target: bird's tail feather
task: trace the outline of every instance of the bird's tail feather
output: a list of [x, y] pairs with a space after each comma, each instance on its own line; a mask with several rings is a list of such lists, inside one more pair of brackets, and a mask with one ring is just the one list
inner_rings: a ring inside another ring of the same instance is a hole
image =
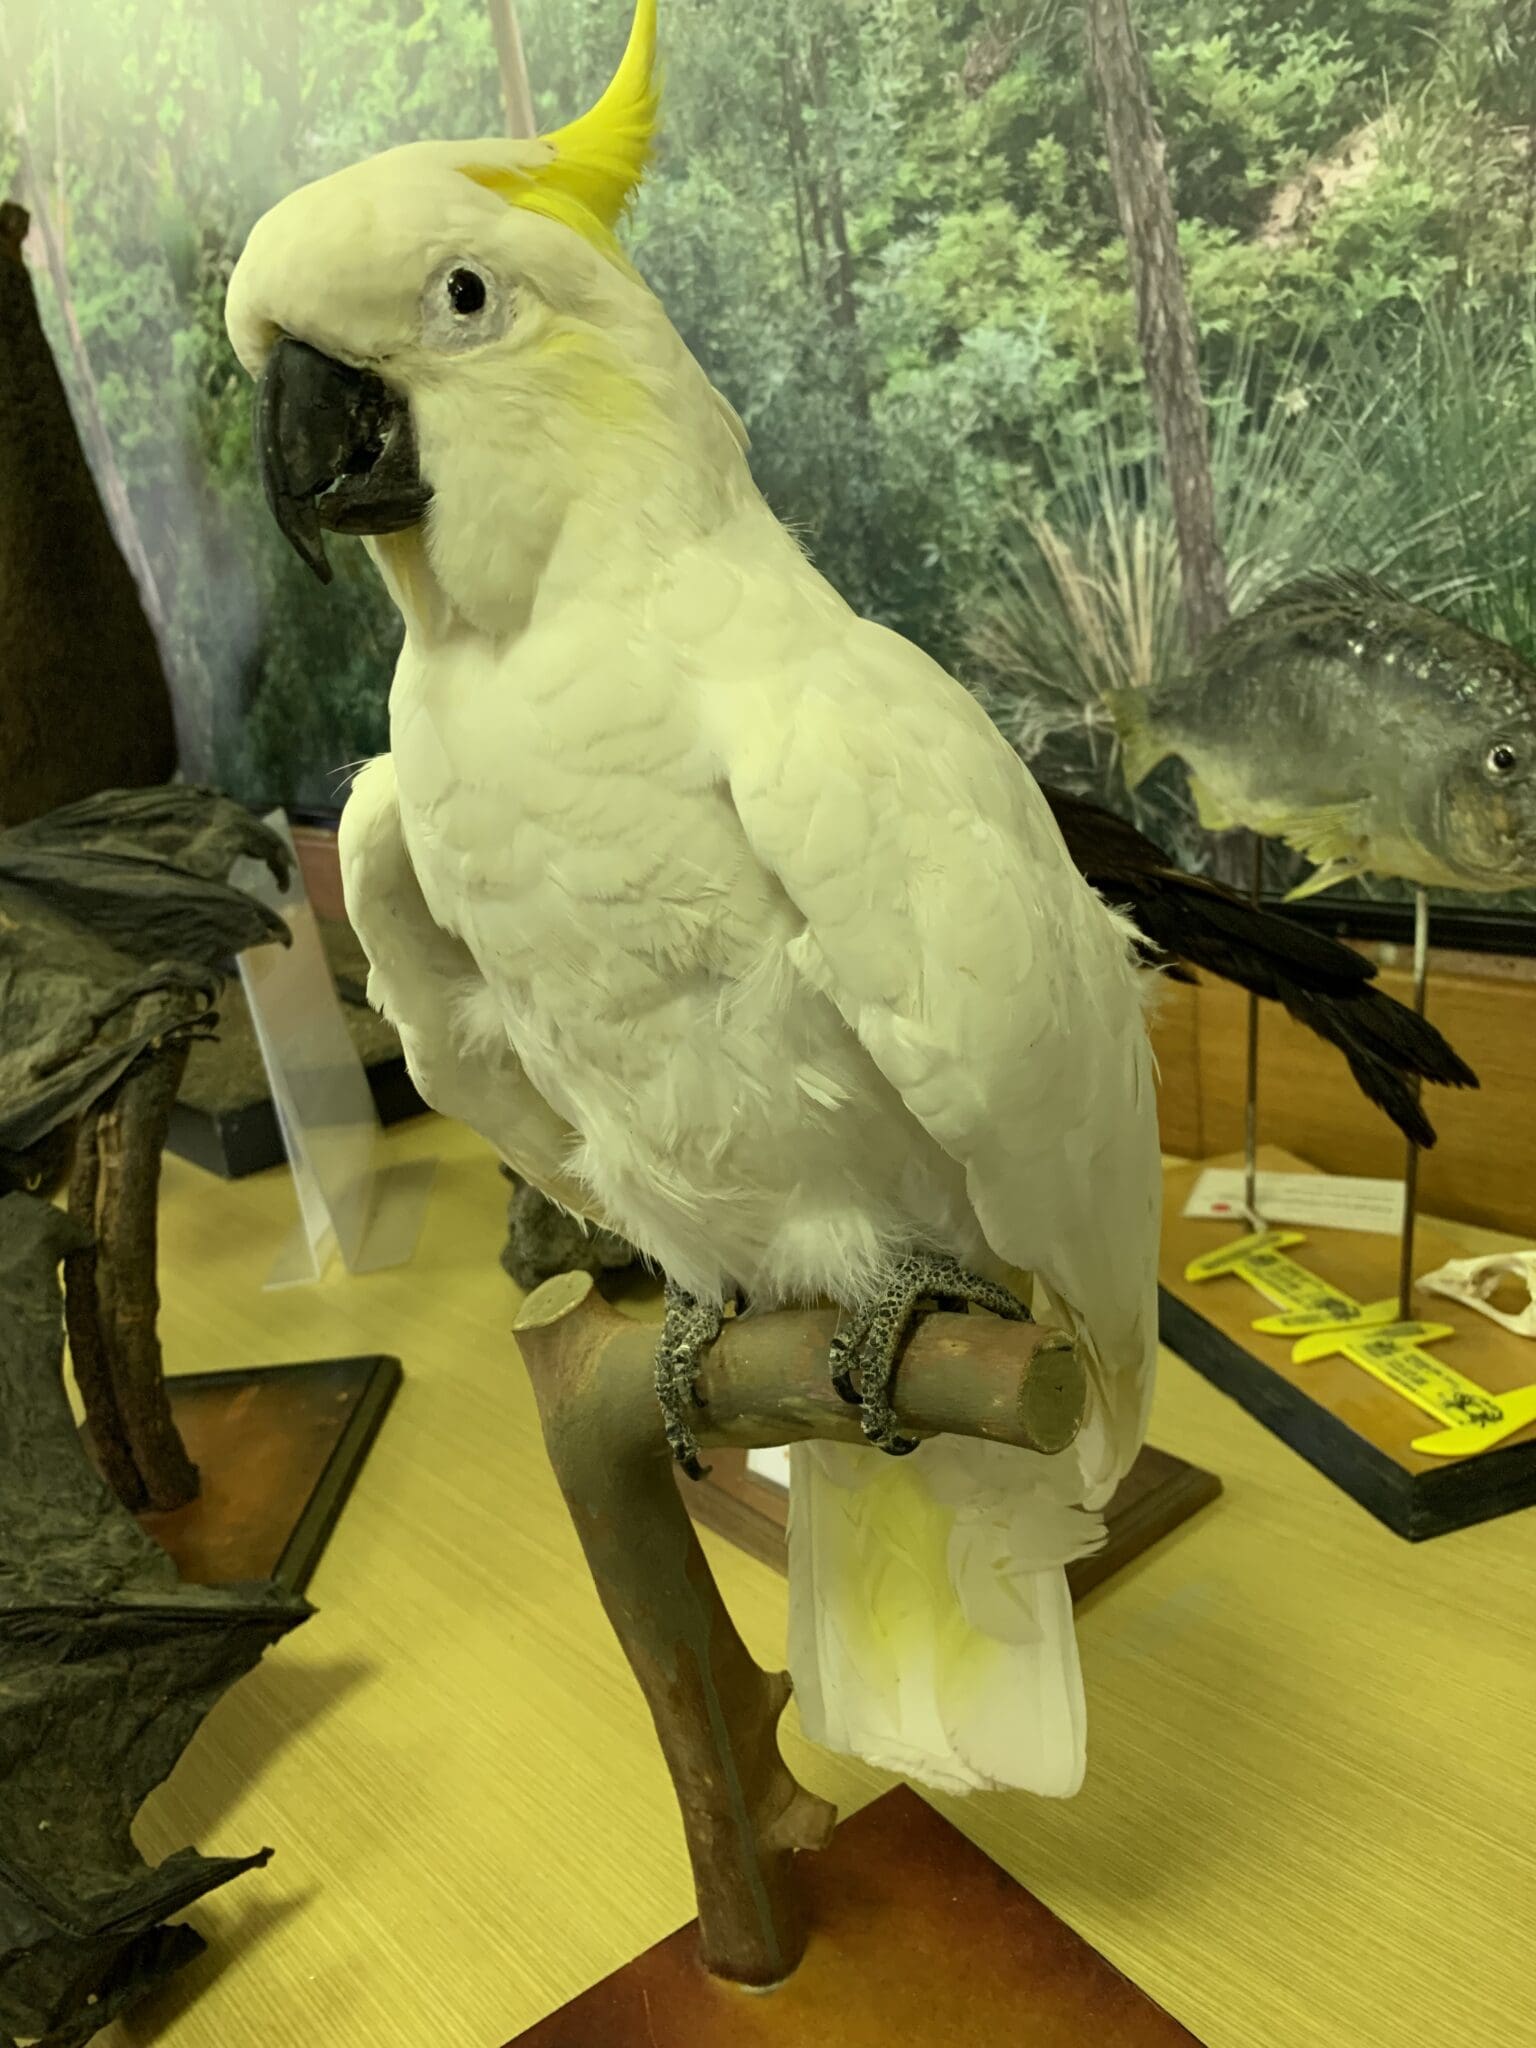
[[1417, 1100], [1416, 1080], [1451, 1087], [1476, 1087], [1478, 1077], [1433, 1025], [1376, 986], [1376, 969], [1361, 954], [1293, 918], [1256, 905], [1212, 878], [1183, 873], [1128, 819], [1060, 790], [1044, 791], [1074, 864], [1110, 904], [1126, 906], [1150, 953], [1161, 965], [1178, 959], [1283, 1005], [1298, 1022], [1343, 1052], [1362, 1091], [1420, 1145], [1433, 1145], [1434, 1131]]
[[1395, 1123], [1401, 1132], [1424, 1150], [1435, 1146], [1437, 1133], [1422, 1108], [1410, 1076], [1419, 1075], [1443, 1085], [1476, 1087], [1476, 1078], [1442, 1039], [1449, 1061], [1437, 1059], [1435, 1046], [1405, 1046], [1397, 1025], [1402, 1016], [1420, 1024], [1422, 1020], [1375, 989], [1368, 988], [1358, 995], [1343, 999], [1281, 989], [1280, 1001], [1296, 1020], [1342, 1052], [1361, 1091]]
[[[1153, 943], [1268, 1000], [1278, 1001], [1299, 1023], [1343, 1052], [1362, 1091], [1420, 1146], [1433, 1146], [1435, 1131], [1417, 1101], [1414, 1080], [1450, 1087], [1477, 1087], [1477, 1076], [1433, 1024], [1377, 987], [1370, 962], [1282, 916], [1223, 896], [1191, 880], [1190, 886], [1167, 885], [1168, 916], [1161, 901], [1137, 921]], [[1358, 959], [1358, 974], [1343, 964]]]
[[814, 1741], [939, 1789], [955, 1792], [1013, 1786], [1049, 1796], [1071, 1796], [1082, 1782], [1086, 1750], [1086, 1715], [1065, 1564], [1103, 1542], [1103, 1521], [1072, 1506], [1073, 1462], [967, 1439], [939, 1438], [902, 1461], [865, 1448], [819, 1443], [794, 1446], [791, 1457], [789, 1662], [805, 1731]]

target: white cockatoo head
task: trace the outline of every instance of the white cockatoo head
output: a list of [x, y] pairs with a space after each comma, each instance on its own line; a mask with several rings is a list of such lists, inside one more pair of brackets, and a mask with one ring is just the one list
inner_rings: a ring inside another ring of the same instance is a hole
[[614, 238], [650, 157], [656, 122], [655, 0], [638, 0], [628, 43], [614, 80], [588, 115], [541, 139], [407, 144], [293, 192], [257, 222], [231, 278], [225, 317], [237, 357], [257, 382], [255, 442], [264, 488], [281, 529], [322, 580], [329, 579], [322, 529], [403, 539], [374, 549], [410, 621], [410, 596], [428, 582], [453, 614], [492, 634], [520, 627], [542, 582], [588, 579], [617, 528], [662, 547], [712, 529], [748, 484], [741, 424], [706, 378]]

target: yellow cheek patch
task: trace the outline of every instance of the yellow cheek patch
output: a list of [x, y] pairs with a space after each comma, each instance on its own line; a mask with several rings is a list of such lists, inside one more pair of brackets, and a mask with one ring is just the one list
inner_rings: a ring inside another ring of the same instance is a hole
[[524, 359], [530, 378], [545, 387], [551, 400], [565, 405], [589, 422], [608, 430], [632, 429], [654, 419], [657, 408], [642, 382], [600, 337], [569, 329], [559, 329], [529, 352]]

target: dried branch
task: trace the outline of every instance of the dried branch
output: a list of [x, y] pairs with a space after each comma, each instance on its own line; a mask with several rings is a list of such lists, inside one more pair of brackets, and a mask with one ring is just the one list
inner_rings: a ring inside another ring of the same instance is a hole
[[94, 1235], [101, 1179], [99, 1144], [100, 1107], [89, 1108], [79, 1125], [68, 1191], [68, 1212], [80, 1227], [79, 1238], [63, 1257], [66, 1323], [70, 1357], [99, 1469], [120, 1503], [136, 1513], [147, 1506], [147, 1492], [129, 1448], [110, 1367], [96, 1284], [98, 1250]]
[[158, 1196], [164, 1146], [191, 1047], [184, 1037], [171, 1043], [124, 1080], [100, 1116], [98, 1130], [101, 1182], [98, 1198], [96, 1287], [113, 1376], [116, 1400], [130, 1454], [143, 1481], [148, 1507], [159, 1512], [177, 1509], [198, 1497], [199, 1475], [186, 1453], [172, 1415], [158, 1335]]
[[82, 1122], [70, 1192], [70, 1212], [91, 1232], [91, 1245], [65, 1259], [66, 1316], [76, 1377], [101, 1469], [121, 1501], [132, 1509], [175, 1510], [198, 1496], [198, 1473], [184, 1449], [172, 1415], [157, 1332], [158, 1195], [163, 1149], [190, 1048], [185, 1037], [167, 1044], [137, 1066]]
[[[648, 1702], [681, 1808], [697, 1891], [704, 1963], [715, 1974], [758, 1987], [782, 1981], [797, 1966], [805, 1941], [793, 1879], [794, 1852], [826, 1845], [836, 1811], [795, 1783], [777, 1750], [776, 1725], [791, 1692], [788, 1677], [756, 1667], [729, 1618], [674, 1480], [654, 1393], [655, 1327], [625, 1316], [601, 1298], [589, 1274], [566, 1273], [547, 1282], [526, 1299], [513, 1326], [538, 1402], [547, 1447], [604, 1605]], [[1055, 1331], [990, 1318], [936, 1313], [918, 1324], [901, 1364], [898, 1402], [903, 1430], [915, 1435], [962, 1434], [1058, 1453], [1075, 1440], [1087, 1396], [1083, 1369], [1069, 1340]], [[701, 1377], [700, 1443], [761, 1448], [814, 1437], [862, 1443], [858, 1415], [831, 1388], [827, 1359], [836, 1316], [808, 1310], [728, 1321]]]

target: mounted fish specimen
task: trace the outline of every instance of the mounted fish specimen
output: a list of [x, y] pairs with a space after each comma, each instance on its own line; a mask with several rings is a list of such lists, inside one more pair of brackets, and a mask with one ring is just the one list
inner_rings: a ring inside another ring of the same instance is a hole
[[1536, 668], [1513, 650], [1354, 571], [1293, 581], [1212, 638], [1192, 667], [1148, 688], [1119, 692], [1112, 707], [1124, 748], [1127, 783], [1134, 789], [1169, 755], [1185, 762], [1202, 824], [1214, 832], [1240, 827], [1280, 840], [1319, 865], [1291, 895], [1300, 900], [1366, 871], [1432, 887], [1501, 894], [1536, 884]]

